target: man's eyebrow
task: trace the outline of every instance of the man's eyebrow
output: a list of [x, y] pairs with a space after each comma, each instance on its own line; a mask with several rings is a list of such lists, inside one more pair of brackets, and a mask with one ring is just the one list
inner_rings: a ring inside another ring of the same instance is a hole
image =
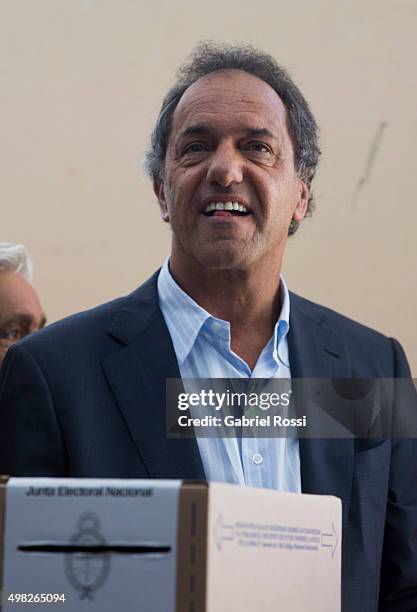
[[[16, 313], [9, 318], [1, 323], [2, 329], [10, 329], [10, 327], [17, 325], [25, 329], [30, 327], [34, 321], [33, 316], [25, 313]], [[41, 318], [39, 329], [41, 329], [47, 324], [47, 319], [45, 315]]]
[[210, 133], [210, 131], [209, 127], [203, 124], [197, 124], [186, 127], [181, 133], [180, 131], [179, 137], [196, 136], [202, 135], [202, 136], [206, 135]]
[[[212, 130], [206, 125], [202, 124], [197, 124], [186, 127], [179, 135], [180, 138], [184, 137], [193, 136], [205, 136], [211, 133]], [[248, 127], [241, 130], [246, 136], [255, 137], [266, 137], [276, 139], [276, 137], [271, 131], [266, 128], [260, 128]]]
[[274, 139], [276, 139], [276, 136], [266, 128], [248, 128], [246, 131], [248, 135], [252, 136], [253, 137], [266, 137]]
[[33, 316], [23, 313], [15, 313], [15, 314], [3, 322], [2, 323], [2, 328], [8, 328], [13, 325], [19, 325], [23, 327], [29, 327], [33, 320]]

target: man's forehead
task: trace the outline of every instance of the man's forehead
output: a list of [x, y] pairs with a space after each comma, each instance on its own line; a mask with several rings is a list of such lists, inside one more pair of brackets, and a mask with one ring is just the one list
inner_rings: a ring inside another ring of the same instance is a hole
[[39, 301], [36, 293], [33, 287], [20, 275], [14, 272], [4, 271], [0, 273], [0, 301], [11, 303], [28, 303], [38, 305]]
[[191, 85], [184, 93], [174, 113], [173, 130], [177, 133], [186, 129], [188, 123], [201, 123], [205, 118], [215, 121], [218, 117], [231, 118], [239, 116], [254, 128], [262, 128], [267, 127], [266, 122], [286, 124], [286, 109], [278, 95], [268, 84], [259, 78], [244, 71], [232, 69], [214, 72], [201, 78]]

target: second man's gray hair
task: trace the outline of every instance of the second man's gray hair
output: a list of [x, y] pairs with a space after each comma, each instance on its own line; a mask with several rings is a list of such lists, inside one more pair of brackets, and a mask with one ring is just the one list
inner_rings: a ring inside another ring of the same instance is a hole
[[32, 282], [33, 270], [33, 262], [29, 254], [27, 249], [24, 245], [10, 242], [0, 242], [0, 271], [13, 272], [25, 278], [28, 282]]

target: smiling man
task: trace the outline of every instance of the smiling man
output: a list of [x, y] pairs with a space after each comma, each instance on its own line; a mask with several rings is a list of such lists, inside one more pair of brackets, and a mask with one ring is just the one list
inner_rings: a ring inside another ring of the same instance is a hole
[[129, 296], [69, 318], [12, 347], [5, 361], [0, 391], [0, 472], [16, 475], [210, 479], [304, 493], [331, 494], [341, 498], [343, 506], [343, 612], [403, 611], [417, 609], [417, 448], [414, 440], [207, 438], [166, 439], [165, 379], [182, 377], [185, 387], [195, 378], [384, 378], [409, 377], [409, 370], [404, 353], [396, 341], [289, 292], [281, 273], [286, 241], [312, 209], [311, 184], [319, 156], [316, 123], [301, 92], [273, 58], [250, 47], [201, 45], [178, 74], [178, 79], [165, 98], [152, 137], [146, 163], [163, 218], [172, 227], [171, 257], [155, 275]]
[[241, 70], [230, 69], [212, 73], [199, 79], [185, 91], [173, 115], [171, 131], [161, 181], [154, 175], [154, 188], [160, 204], [163, 219], [172, 225], [171, 273], [181, 288], [212, 315], [229, 322], [231, 329], [231, 349], [253, 369], [263, 348], [271, 336], [278, 318], [280, 296], [278, 291], [281, 267], [290, 224], [301, 221], [307, 212], [309, 186], [296, 169], [293, 148], [287, 126], [285, 106], [274, 90], [258, 77]]

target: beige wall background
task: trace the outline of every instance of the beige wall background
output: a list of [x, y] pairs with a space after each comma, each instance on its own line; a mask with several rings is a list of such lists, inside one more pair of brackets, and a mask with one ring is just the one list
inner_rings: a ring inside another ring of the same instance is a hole
[[35, 283], [51, 321], [130, 291], [152, 273], [169, 252], [170, 232], [160, 220], [150, 186], [139, 167], [165, 90], [172, 82], [174, 70], [199, 39], [252, 42], [271, 53], [288, 68], [306, 96], [320, 124], [323, 156], [315, 187], [317, 210], [288, 244], [285, 274], [291, 289], [401, 340], [417, 375], [416, 310], [416, 111], [417, 106], [415, 22], [417, 14], [417, 0], [265, 0], [261, 2], [231, 0], [152, 2], [129, 0], [2, 0], [0, 24], [1, 222], [0, 240], [25, 242], [35, 259]]

